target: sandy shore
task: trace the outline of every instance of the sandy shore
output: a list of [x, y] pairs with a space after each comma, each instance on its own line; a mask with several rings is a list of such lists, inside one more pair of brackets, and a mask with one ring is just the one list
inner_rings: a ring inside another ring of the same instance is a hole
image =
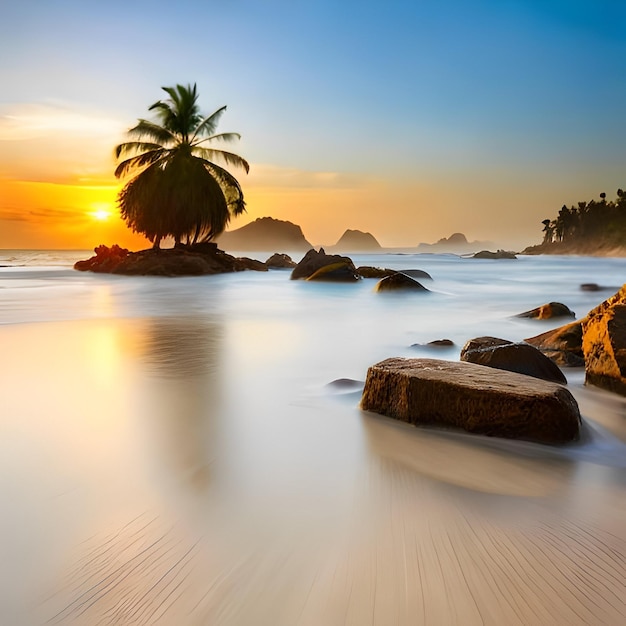
[[[0, 328], [4, 349], [16, 357], [0, 373], [5, 384], [3, 432], [3, 501], [12, 503], [2, 519], [5, 557], [17, 565], [10, 577], [6, 569], [1, 587], [4, 624], [187, 624], [289, 626], [345, 625], [603, 624], [618, 626], [626, 620], [626, 437], [623, 400], [591, 390], [576, 391], [583, 413], [597, 417], [584, 443], [563, 449], [411, 427], [357, 410], [359, 391], [321, 390], [295, 397], [271, 371], [243, 370], [235, 344], [227, 346], [233, 362], [218, 372], [210, 364], [227, 347], [214, 325], [163, 319], [76, 322]], [[20, 390], [24, 379], [41, 381], [37, 394], [24, 395]], [[37, 346], [39, 359], [30, 358], [28, 346]]]

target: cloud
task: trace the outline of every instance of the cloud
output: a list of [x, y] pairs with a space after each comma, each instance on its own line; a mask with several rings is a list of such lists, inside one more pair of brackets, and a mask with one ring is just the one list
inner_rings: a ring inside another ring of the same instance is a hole
[[121, 121], [95, 112], [81, 111], [67, 105], [26, 103], [0, 106], [0, 141], [21, 141], [56, 136], [66, 137], [70, 135], [78, 135], [88, 140], [89, 137], [115, 137], [124, 133], [125, 125]]
[[329, 171], [310, 171], [294, 168], [290, 168], [267, 164], [252, 164], [249, 176], [240, 178], [240, 182], [244, 185], [244, 189], [249, 188], [276, 188], [299, 189], [349, 189], [360, 188], [365, 185], [370, 186], [376, 183], [372, 178], [339, 172]]

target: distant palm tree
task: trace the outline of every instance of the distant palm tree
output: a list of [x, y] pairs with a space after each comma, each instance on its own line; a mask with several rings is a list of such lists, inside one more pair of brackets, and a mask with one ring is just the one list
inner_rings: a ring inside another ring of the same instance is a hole
[[232, 215], [238, 215], [245, 211], [243, 192], [235, 177], [214, 160], [249, 171], [249, 164], [241, 156], [213, 147], [211, 143], [228, 142], [241, 137], [236, 133], [214, 134], [226, 105], [205, 118], [199, 111], [197, 89], [195, 85], [163, 87], [169, 98], [164, 101], [158, 101], [148, 108], [156, 112], [157, 123], [141, 119], [127, 134], [130, 140], [115, 147], [115, 155], [118, 162], [115, 177], [131, 177], [119, 194], [118, 201], [122, 217], [133, 231], [144, 234], [157, 249], [163, 237], [172, 236], [177, 244], [184, 242], [188, 244], [209, 241], [224, 231]]

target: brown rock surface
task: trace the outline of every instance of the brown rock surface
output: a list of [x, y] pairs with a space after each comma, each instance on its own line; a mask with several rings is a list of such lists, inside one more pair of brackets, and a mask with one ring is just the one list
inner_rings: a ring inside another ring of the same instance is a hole
[[575, 317], [575, 313], [569, 309], [566, 305], [558, 302], [550, 302], [531, 310], [519, 314], [515, 317], [538, 319], [542, 320], [547, 319], [551, 319], [557, 317]]
[[130, 252], [115, 245], [110, 247], [100, 246], [94, 249], [96, 255], [85, 261], [78, 261], [73, 267], [78, 270], [129, 275], [186, 276], [214, 274], [246, 270], [268, 271], [264, 263], [251, 259], [233, 257], [218, 249], [215, 243], [208, 243], [195, 246], [156, 250], [150, 249], [137, 252]]
[[337, 262], [321, 267], [305, 280], [310, 281], [344, 282], [355, 282], [361, 279], [360, 275], [356, 271], [352, 263], [342, 262]]
[[536, 347], [546, 356], [558, 365], [568, 367], [580, 367], [584, 365], [584, 358], [582, 348], [582, 325], [580, 321], [576, 321], [524, 340], [527, 343]]
[[582, 348], [585, 360], [586, 382], [626, 396], [626, 284], [613, 296], [602, 303], [590, 312], [582, 322]]
[[377, 412], [411, 424], [429, 424], [461, 428], [472, 433], [509, 438], [531, 440], [546, 443], [563, 443], [579, 438], [580, 418], [578, 406], [570, 392], [563, 386], [516, 373], [488, 368], [470, 363], [454, 362], [430, 359], [414, 359], [390, 358], [369, 368], [361, 402], [362, 410]]
[[473, 363], [497, 369], [510, 371], [561, 384], [566, 384], [567, 380], [558, 366], [538, 349], [527, 343], [509, 343], [472, 349], [467, 349], [467, 345], [461, 350], [460, 360], [466, 362]]
[[406, 290], [426, 292], [430, 291], [422, 285], [422, 284], [407, 274], [401, 272], [397, 272], [394, 274], [384, 278], [377, 283], [375, 287], [376, 292]]
[[270, 268], [292, 268], [296, 266], [296, 264], [289, 255], [280, 253], [275, 253], [267, 259], [265, 263]]

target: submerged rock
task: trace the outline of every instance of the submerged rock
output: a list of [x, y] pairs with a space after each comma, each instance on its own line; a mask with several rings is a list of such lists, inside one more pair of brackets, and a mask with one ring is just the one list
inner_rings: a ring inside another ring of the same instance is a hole
[[376, 292], [403, 290], [408, 290], [426, 292], [430, 291], [422, 285], [422, 284], [410, 276], [402, 272], [397, 272], [390, 276], [386, 277], [379, 281], [375, 287]]
[[337, 255], [327, 255], [322, 247], [320, 250], [310, 249], [292, 271], [291, 280], [306, 279], [312, 276], [316, 271], [325, 266], [340, 263], [347, 264], [356, 275], [356, 269], [351, 259], [348, 257]]
[[575, 317], [575, 313], [569, 309], [566, 305], [558, 302], [550, 302], [534, 309], [518, 314], [514, 317], [525, 318], [540, 319], [540, 320], [556, 318], [557, 317]]
[[579, 437], [581, 419], [577, 403], [569, 391], [561, 385], [516, 373], [488, 368], [471, 363], [424, 359], [390, 358], [369, 368], [361, 402], [361, 409], [379, 413], [414, 425], [427, 424], [461, 428], [471, 433], [508, 438], [529, 440], [552, 444], [569, 442]]
[[498, 250], [494, 252], [486, 250], [484, 250], [475, 253], [471, 258], [480, 259], [517, 259], [516, 253], [511, 252], [502, 250]]
[[150, 249], [137, 252], [130, 252], [115, 245], [109, 247], [102, 245], [94, 249], [96, 255], [85, 261], [78, 261], [74, 266], [76, 270], [129, 275], [180, 276], [193, 276], [232, 272], [246, 270], [267, 271], [267, 267], [264, 263], [251, 259], [233, 257], [218, 249], [215, 243], [205, 243], [192, 246], [181, 246], [170, 249]]
[[381, 268], [369, 266], [360, 266], [356, 269], [359, 275], [364, 278], [378, 278], [378, 279], [387, 277], [397, 273], [397, 270], [394, 270], [386, 268]]
[[292, 268], [296, 266], [296, 262], [292, 260], [292, 258], [288, 254], [275, 253], [267, 259], [265, 263], [268, 268]]
[[[460, 356], [461, 361], [478, 364], [492, 368], [509, 371], [561, 384], [567, 384], [567, 380], [558, 366], [534, 346], [524, 343], [508, 343], [492, 344], [485, 347], [470, 348], [473, 341], [475, 346], [478, 340], [472, 340], [462, 348]], [[483, 337], [477, 339], [496, 339]]]

